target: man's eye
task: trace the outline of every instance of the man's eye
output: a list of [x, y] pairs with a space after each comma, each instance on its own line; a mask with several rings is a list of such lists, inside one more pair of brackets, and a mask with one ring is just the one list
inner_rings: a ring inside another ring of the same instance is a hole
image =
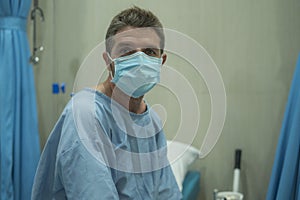
[[144, 53], [150, 56], [156, 56], [157, 55], [156, 51], [155, 51], [152, 49], [148, 48], [144, 50]]

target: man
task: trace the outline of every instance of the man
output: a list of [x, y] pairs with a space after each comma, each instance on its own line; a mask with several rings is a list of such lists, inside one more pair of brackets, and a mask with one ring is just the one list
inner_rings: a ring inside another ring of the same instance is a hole
[[166, 141], [159, 118], [143, 100], [144, 95], [153, 88], [160, 78], [160, 69], [167, 57], [163, 52], [164, 44], [164, 35], [161, 24], [157, 18], [150, 12], [137, 7], [133, 7], [123, 11], [113, 18], [106, 35], [106, 50], [103, 54], [109, 73], [108, 78], [93, 89], [86, 89], [74, 95], [66, 107], [50, 136], [41, 157], [35, 179], [32, 195], [32, 199], [141, 199], [181, 199], [181, 195], [166, 157]]

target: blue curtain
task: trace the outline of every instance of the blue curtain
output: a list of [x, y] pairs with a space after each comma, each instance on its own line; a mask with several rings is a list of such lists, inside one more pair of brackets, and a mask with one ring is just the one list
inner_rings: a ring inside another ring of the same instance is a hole
[[287, 104], [278, 145], [274, 164], [267, 195], [267, 200], [300, 200], [300, 166], [299, 162], [300, 158], [300, 54], [298, 60], [296, 67], [295, 73], [293, 79]]
[[34, 176], [40, 153], [40, 149], [38, 133], [37, 117], [33, 70], [29, 62], [30, 52], [28, 43], [26, 30], [27, 18], [31, 4], [31, 0], [0, 0], [0, 150], [1, 162], [0, 166], [1, 194], [0, 199], [3, 200], [29, 200], [31, 197], [31, 190]]

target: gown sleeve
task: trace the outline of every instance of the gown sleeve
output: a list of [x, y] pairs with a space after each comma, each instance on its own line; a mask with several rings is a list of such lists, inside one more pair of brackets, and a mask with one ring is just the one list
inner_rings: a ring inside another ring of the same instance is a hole
[[109, 169], [105, 165], [101, 163], [89, 154], [83, 146], [76, 142], [75, 142], [70, 150], [61, 154], [61, 155], [58, 161], [58, 175], [62, 184], [64, 188], [67, 199], [71, 200], [76, 199], [89, 199], [93, 200], [100, 199], [118, 199], [118, 194]]
[[62, 134], [60, 144], [58, 148], [57, 169], [57, 173], [65, 194], [68, 200], [83, 199], [95, 200], [98, 199], [119, 199], [117, 190], [113, 180], [110, 168], [104, 162], [98, 161], [97, 156], [101, 157], [103, 152], [95, 150], [94, 152], [90, 152], [87, 148], [87, 144], [83, 143], [88, 140], [90, 145], [97, 141], [106, 137], [99, 138], [95, 136], [104, 135], [100, 131], [104, 131], [105, 127], [101, 127], [97, 125], [100, 119], [95, 118], [95, 106], [87, 106], [92, 104], [88, 104], [93, 100], [86, 101], [94, 97], [85, 96], [85, 98], [81, 98], [78, 100], [72, 102], [72, 109], [67, 115], [62, 130]]

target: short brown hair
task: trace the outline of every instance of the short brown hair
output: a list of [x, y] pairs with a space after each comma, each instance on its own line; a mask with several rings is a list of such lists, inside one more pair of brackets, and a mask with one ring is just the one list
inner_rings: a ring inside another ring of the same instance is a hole
[[124, 28], [128, 26], [130, 26], [138, 28], [142, 28], [149, 27], [154, 29], [158, 35], [160, 39], [160, 48], [162, 53], [164, 48], [165, 43], [165, 39], [162, 25], [158, 18], [150, 11], [148, 10], [142, 9], [136, 6], [133, 7], [122, 11], [120, 13], [113, 18], [107, 30], [106, 37], [105, 36], [106, 42], [105, 41], [106, 47], [106, 51], [110, 53], [113, 45], [112, 37], [117, 34], [117, 32]]

